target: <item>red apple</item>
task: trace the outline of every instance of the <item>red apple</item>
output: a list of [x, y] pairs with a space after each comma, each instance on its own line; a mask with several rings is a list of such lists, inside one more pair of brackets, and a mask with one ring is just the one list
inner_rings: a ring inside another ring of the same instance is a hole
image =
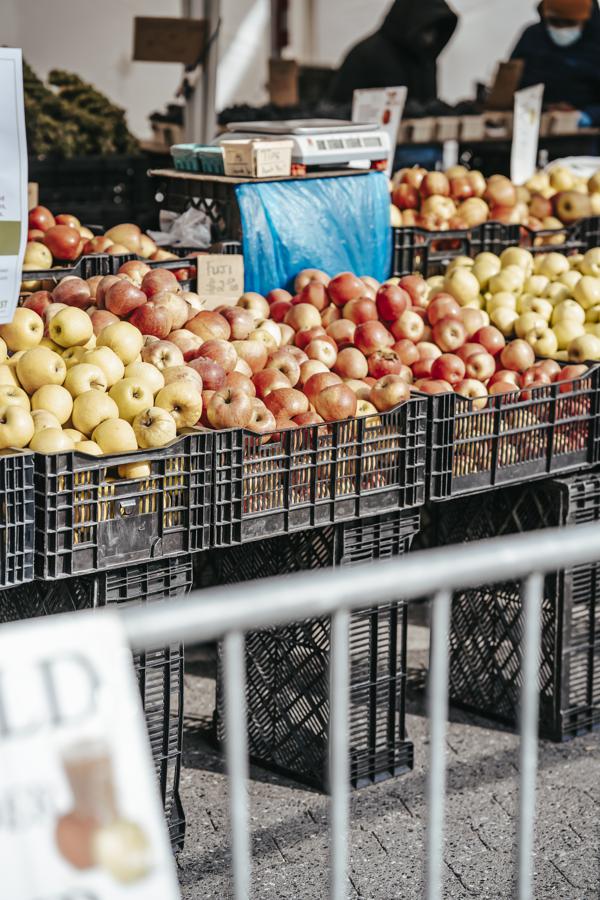
[[467, 358], [472, 355], [478, 353], [487, 352], [485, 347], [481, 344], [474, 342], [467, 342], [456, 351], [456, 355], [464, 362], [466, 362]]
[[337, 358], [337, 347], [334, 341], [325, 334], [323, 337], [314, 339], [306, 347], [306, 353], [309, 359], [315, 359], [321, 361], [329, 368], [333, 367]]
[[92, 312], [91, 319], [94, 333], [97, 337], [104, 328], [119, 321], [119, 317], [108, 311], [103, 309], [99, 309]]
[[428, 303], [428, 298], [430, 290], [429, 286], [422, 276], [418, 275], [407, 275], [400, 279], [398, 286], [409, 294], [413, 306], [418, 307], [426, 307]]
[[314, 306], [317, 310], [322, 311], [329, 305], [330, 300], [325, 285], [318, 281], [312, 281], [305, 285], [298, 295], [292, 299], [292, 303], [306, 303]]
[[493, 382], [493, 384], [491, 379], [488, 385], [488, 389], [490, 396], [499, 395], [513, 394], [517, 396], [519, 393], [519, 387], [515, 385], [513, 381], [506, 381], [498, 380]]
[[320, 326], [298, 331], [295, 336], [294, 340], [295, 346], [304, 351], [307, 346], [315, 339], [327, 337], [325, 329], [321, 326]]
[[265, 298], [271, 307], [273, 303], [282, 301], [287, 302], [291, 304], [292, 296], [287, 290], [281, 289], [274, 289], [267, 294]]
[[296, 277], [294, 283], [294, 290], [298, 292], [307, 284], [312, 281], [318, 281], [327, 286], [330, 280], [329, 276], [320, 270], [314, 269], [303, 269]]
[[178, 280], [170, 270], [162, 268], [153, 268], [143, 276], [141, 287], [149, 299], [161, 291], [170, 291], [177, 292], [181, 289]]
[[434, 359], [438, 357], [442, 354], [442, 350], [435, 344], [430, 342], [422, 341], [417, 346], [418, 353], [420, 359], [430, 358]]
[[472, 410], [478, 410], [484, 409], [487, 404], [488, 394], [486, 387], [478, 380], [472, 379], [465, 379], [453, 387], [456, 393], [472, 401]]
[[56, 220], [50, 211], [46, 207], [38, 205], [28, 212], [28, 222], [29, 228], [38, 230], [43, 232], [47, 232], [52, 227], [56, 224]]
[[185, 328], [189, 330], [206, 341], [213, 339], [229, 340], [231, 336], [231, 329], [229, 323], [225, 317], [215, 311], [203, 310], [192, 318], [186, 323]]
[[423, 319], [416, 310], [408, 309], [391, 325], [391, 333], [396, 341], [407, 339], [415, 343], [419, 342], [423, 337], [425, 328], [425, 324]]
[[416, 389], [427, 394], [434, 395], [448, 393], [452, 392], [452, 386], [446, 381], [437, 379], [423, 378], [415, 382], [413, 386]]
[[[299, 414], [293, 417], [293, 421], [299, 426], [303, 426], [323, 424], [324, 420], [318, 413], [309, 410], [308, 412]], [[326, 429], [322, 430], [325, 434]], [[321, 433], [321, 429], [319, 429], [319, 433]]]
[[431, 370], [432, 379], [445, 381], [451, 385], [457, 384], [465, 378], [465, 364], [461, 358], [454, 354], [450, 353], [445, 353], [434, 360]]
[[484, 353], [476, 353], [469, 356], [465, 363], [466, 379], [476, 379], [484, 383], [491, 378], [495, 371], [495, 362], [494, 357], [485, 351]]
[[248, 376], [236, 371], [232, 371], [227, 374], [225, 384], [226, 387], [234, 388], [242, 390], [252, 397], [256, 397], [256, 388], [252, 381]]
[[276, 388], [266, 395], [264, 402], [266, 406], [273, 414], [277, 418], [283, 416], [290, 418], [301, 413], [309, 411], [309, 401], [307, 396], [303, 393], [293, 388]]
[[263, 342], [254, 340], [245, 340], [241, 341], [233, 341], [233, 345], [239, 357], [244, 360], [250, 367], [253, 373], [259, 372], [265, 367], [268, 356], [268, 351], [266, 346]]
[[512, 341], [504, 347], [500, 355], [500, 361], [503, 368], [520, 372], [523, 372], [534, 364], [535, 360], [535, 355], [533, 349], [525, 340], [519, 339]]
[[413, 341], [406, 339], [401, 339], [394, 344], [392, 348], [399, 358], [402, 365], [411, 366], [419, 359], [419, 352], [416, 345]]
[[343, 308], [343, 317], [358, 325], [368, 321], [378, 321], [378, 309], [375, 303], [371, 300], [361, 296], [360, 298], [349, 301]]
[[342, 318], [342, 310], [331, 303], [321, 314], [321, 324], [326, 328], [334, 322]]
[[286, 376], [291, 387], [295, 387], [298, 383], [300, 379], [300, 365], [298, 361], [288, 349], [279, 349], [270, 355], [264, 371], [275, 370], [280, 372]]
[[320, 372], [313, 375], [305, 382], [303, 390], [310, 402], [314, 405], [317, 396], [322, 391], [329, 386], [342, 383], [342, 379], [336, 374], [332, 372]]
[[378, 291], [376, 297], [376, 302], [377, 310], [381, 319], [386, 322], [392, 322], [398, 319], [411, 305], [411, 297], [409, 293], [398, 285], [390, 284], [384, 284]]
[[450, 185], [448, 179], [444, 173], [440, 172], [428, 172], [424, 177], [420, 186], [420, 191], [421, 197], [426, 198], [433, 196], [441, 196], [448, 197], [450, 194]]
[[362, 296], [364, 286], [360, 279], [351, 273], [345, 272], [334, 277], [329, 283], [327, 288], [330, 299], [336, 306], [343, 306], [348, 302]]
[[86, 255], [103, 253], [107, 253], [114, 244], [114, 242], [105, 236], [95, 236], [85, 242], [81, 252]]
[[66, 225], [52, 225], [45, 233], [44, 242], [52, 254], [55, 259], [63, 261], [71, 261], [76, 259], [80, 254], [80, 246], [81, 238], [78, 230]]
[[472, 337], [479, 329], [485, 326], [487, 320], [482, 310], [468, 307], [461, 307], [459, 317], [465, 327], [468, 337]]
[[282, 300], [272, 302], [270, 309], [270, 316], [276, 323], [283, 323], [288, 312], [292, 308], [292, 304], [289, 301]]
[[147, 273], [151, 271], [151, 267], [141, 260], [129, 260], [121, 265], [117, 274], [125, 274], [130, 278], [137, 287], [141, 286], [143, 279]]
[[342, 378], [361, 379], [367, 376], [369, 372], [369, 366], [366, 358], [362, 352], [354, 347], [346, 347], [339, 352], [336, 362], [333, 367], [333, 371]]
[[482, 198], [492, 207], [500, 207], [511, 208], [515, 206], [517, 202], [517, 195], [515, 187], [508, 177], [500, 175], [494, 175], [489, 178], [487, 182], [487, 188]]
[[300, 376], [298, 385], [303, 388], [311, 376], [318, 373], [329, 373], [328, 369], [324, 364], [317, 360], [308, 360], [300, 364]]
[[456, 202], [461, 202], [475, 195], [474, 192], [473, 187], [467, 175], [464, 176], [458, 176], [450, 179], [450, 195]]
[[505, 338], [499, 330], [493, 326], [489, 325], [481, 328], [473, 335], [473, 339], [484, 347], [491, 355], [496, 356], [503, 350], [506, 344]]
[[197, 352], [203, 343], [202, 339], [198, 337], [186, 329], [173, 330], [169, 335], [169, 340], [177, 346], [181, 351], [186, 362], [197, 357]]
[[36, 312], [39, 316], [43, 317], [46, 309], [53, 301], [51, 294], [48, 291], [42, 290], [30, 294], [23, 303], [22, 306]]
[[266, 368], [256, 373], [251, 377], [256, 390], [256, 394], [259, 399], [264, 400], [267, 395], [274, 390], [281, 388], [291, 388], [292, 386], [289, 380], [283, 372], [276, 368]]
[[220, 364], [226, 373], [232, 372], [234, 369], [238, 360], [237, 352], [232, 344], [226, 341], [218, 339], [215, 339], [204, 342], [198, 349], [195, 358], [204, 357], [209, 358]]
[[315, 405], [317, 413], [327, 422], [337, 421], [349, 418], [356, 415], [357, 405], [357, 398], [355, 393], [345, 384], [341, 383], [331, 385], [322, 390], [317, 396], [315, 400]]
[[[169, 310], [163, 306], [160, 306], [153, 301], [149, 301], [135, 308], [129, 317], [129, 322], [139, 329], [145, 335], [151, 335], [160, 339], [166, 339], [170, 333], [173, 323], [172, 316]], [[111, 302], [111, 291], [116, 290], [117, 285], [108, 292], [107, 298], [107, 302]]]
[[390, 410], [409, 399], [410, 395], [410, 388], [406, 381], [399, 375], [395, 374], [390, 374], [379, 379], [371, 389], [370, 396], [370, 400], [379, 412], [384, 412]]
[[426, 311], [429, 323], [433, 328], [441, 319], [448, 318], [460, 318], [461, 308], [454, 298], [449, 293], [439, 292], [432, 299]]
[[402, 183], [410, 184], [417, 189], [419, 189], [425, 176], [428, 174], [426, 169], [415, 165], [414, 167], [405, 169], [402, 175]]
[[367, 322], [357, 326], [354, 337], [354, 345], [366, 356], [378, 350], [386, 349], [392, 345], [393, 341], [391, 334], [383, 324], [379, 322]]
[[520, 387], [521, 382], [519, 373], [513, 370], [499, 369], [493, 374], [488, 383], [488, 388], [497, 383], [504, 383], [511, 382], [516, 388]]
[[327, 328], [326, 332], [336, 343], [339, 349], [342, 349], [353, 344], [356, 325], [348, 319], [341, 319], [330, 324]]
[[111, 285], [104, 294], [104, 307], [111, 312], [120, 317], [124, 318], [138, 308], [146, 304], [147, 298], [145, 293], [128, 280], [120, 280]]
[[307, 330], [318, 327], [322, 327], [320, 313], [312, 304], [300, 303], [296, 305], [293, 305], [286, 315], [284, 320], [285, 324], [289, 325], [296, 331]]
[[238, 388], [225, 387], [215, 391], [209, 402], [207, 412], [208, 419], [212, 427], [219, 429], [234, 428], [245, 428], [250, 421], [253, 409], [251, 397], [244, 391]]
[[207, 357], [198, 357], [187, 364], [201, 376], [204, 389], [216, 391], [225, 386], [226, 378], [226, 372], [220, 364], [213, 360]]
[[552, 381], [556, 380], [558, 375], [561, 370], [559, 363], [555, 360], [549, 359], [545, 359], [535, 364], [536, 367], [538, 367], [547, 373], [550, 377]]
[[387, 375], [399, 375], [406, 366], [403, 365], [398, 356], [392, 349], [386, 350], [378, 350], [371, 354], [368, 359], [368, 374], [378, 380]]
[[572, 386], [570, 382], [580, 379], [588, 372], [588, 366], [581, 364], [577, 365], [569, 365], [562, 367], [555, 380], [561, 385], [559, 390], [561, 394], [572, 392]]
[[256, 328], [255, 319], [251, 312], [245, 309], [238, 307], [226, 306], [219, 313], [228, 323], [230, 327], [230, 340], [246, 340], [249, 334]]
[[437, 345], [445, 352], [452, 352], [456, 350], [465, 343], [467, 335], [465, 327], [460, 320], [451, 317], [447, 317], [438, 321], [433, 329], [433, 337]]
[[76, 276], [62, 279], [60, 283], [55, 287], [52, 293], [52, 302], [57, 303], [62, 303], [82, 309], [86, 309], [92, 305], [91, 294], [90, 288], [86, 281]]
[[402, 182], [392, 193], [392, 203], [401, 210], [413, 209], [416, 210], [419, 208], [420, 200], [418, 190], [413, 186]]
[[543, 384], [551, 384], [552, 379], [548, 373], [538, 368], [534, 365], [522, 373], [521, 380], [521, 387], [529, 387], [533, 385], [539, 386]]

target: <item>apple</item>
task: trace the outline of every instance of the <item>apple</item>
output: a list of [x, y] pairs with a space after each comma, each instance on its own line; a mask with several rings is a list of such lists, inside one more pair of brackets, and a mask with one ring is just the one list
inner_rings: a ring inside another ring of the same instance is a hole
[[293, 296], [287, 290], [283, 289], [274, 289], [267, 294], [265, 298], [271, 307], [276, 302], [291, 302]]
[[23, 263], [23, 271], [30, 271], [40, 269], [50, 269], [52, 266], [52, 254], [48, 247], [43, 243], [36, 241], [27, 241]]
[[[317, 413], [310, 410], [308, 412], [299, 414], [293, 417], [293, 421], [297, 426], [320, 425], [324, 423], [323, 418]], [[319, 436], [327, 433], [327, 429], [322, 429], [318, 429]]]
[[132, 423], [135, 436], [140, 449], [148, 449], [164, 446], [176, 438], [177, 434], [177, 428], [173, 416], [163, 408], [157, 407], [150, 407], [137, 414]]
[[315, 339], [322, 337], [327, 337], [327, 334], [325, 330], [321, 325], [313, 328], [298, 331], [295, 336], [294, 342], [299, 349], [305, 351], [305, 348]]
[[332, 323], [327, 327], [326, 332], [336, 343], [340, 350], [353, 344], [356, 325], [348, 319], [342, 319]]
[[427, 318], [432, 328], [440, 320], [448, 317], [461, 318], [461, 308], [453, 296], [445, 292], [440, 292], [433, 295], [427, 309]]
[[308, 360], [300, 364], [300, 375], [298, 383], [299, 387], [304, 387], [309, 378], [314, 374], [329, 372], [328, 368], [321, 362], [317, 360]]
[[498, 382], [510, 382], [520, 388], [521, 382], [521, 377], [519, 373], [513, 370], [502, 369], [498, 369], [490, 379], [488, 383], [488, 387]]
[[209, 340], [204, 342], [197, 352], [194, 358], [204, 357], [209, 358], [219, 363], [226, 373], [233, 371], [235, 367], [238, 357], [235, 347], [229, 342], [222, 340]]
[[420, 198], [418, 190], [413, 186], [405, 183], [401, 183], [392, 191], [392, 203], [401, 210], [411, 209], [415, 210], [419, 209]]
[[488, 399], [488, 392], [486, 387], [479, 380], [473, 379], [465, 379], [454, 386], [455, 392], [461, 396], [466, 398], [472, 401], [472, 410], [480, 410], [486, 407]]
[[245, 391], [252, 398], [256, 397], [256, 389], [250, 377], [249, 377], [238, 372], [232, 371], [226, 375], [225, 387], [233, 388]]
[[316, 396], [315, 405], [317, 413], [327, 422], [337, 421], [353, 417], [356, 415], [358, 401], [355, 393], [344, 383], [333, 384], [325, 388]]
[[[474, 196], [461, 203], [459, 207], [460, 216], [465, 222], [468, 228], [476, 227], [482, 224], [488, 220], [490, 216], [490, 211], [486, 202], [479, 196]], [[475, 173], [468, 173], [471, 175]]]
[[[281, 331], [278, 323], [276, 323], [270, 319], [255, 320], [255, 327], [254, 331], [262, 332], [263, 331], [267, 332], [273, 339], [277, 348], [281, 343]], [[251, 338], [253, 332], [250, 332], [249, 338]]]
[[330, 301], [340, 308], [353, 299], [357, 299], [363, 295], [364, 284], [353, 274], [348, 272], [344, 272], [337, 275], [328, 282], [327, 289]]
[[559, 320], [556, 324], [551, 327], [557, 340], [558, 350], [566, 350], [571, 342], [576, 338], [585, 334], [585, 326], [574, 319], [569, 318]]
[[[239, 340], [246, 340], [251, 331], [255, 330], [255, 317], [248, 310], [237, 307], [226, 307], [220, 314], [228, 323], [230, 327], [230, 338], [232, 341]], [[273, 307], [271, 307], [271, 313], [274, 319], [273, 312]]]
[[350, 301], [343, 307], [343, 317], [358, 325], [368, 321], [378, 321], [378, 308], [373, 301], [364, 297], [361, 297]]
[[401, 278], [398, 283], [398, 287], [405, 291], [409, 296], [413, 306], [423, 308], [427, 306], [429, 293], [429, 287], [421, 275], [408, 275]]
[[186, 329], [189, 330], [206, 341], [213, 339], [224, 340], [229, 340], [231, 336], [231, 330], [228, 320], [215, 311], [203, 310], [186, 323]]
[[34, 435], [34, 423], [30, 412], [17, 405], [13, 404], [9, 405], [0, 406], [0, 451], [10, 447], [19, 448], [24, 448], [29, 444]]
[[517, 339], [507, 344], [500, 354], [500, 361], [503, 368], [519, 372], [523, 372], [534, 364], [535, 360], [535, 355], [533, 349], [527, 341], [521, 339]]
[[43, 430], [50, 429], [62, 430], [61, 424], [54, 414], [46, 410], [38, 410], [30, 412], [34, 423], [34, 435]]
[[467, 336], [466, 329], [460, 320], [450, 317], [440, 319], [433, 328], [433, 338], [442, 351], [447, 352], [452, 352], [456, 350], [465, 343]]
[[[31, 410], [45, 410], [52, 413], [58, 421], [59, 425], [64, 425], [71, 416], [73, 408], [73, 401], [71, 395], [67, 389], [60, 385], [52, 384], [48, 384], [40, 387], [33, 394], [31, 400]], [[0, 406], [2, 403], [2, 399], [0, 395]]]
[[514, 324], [515, 335], [520, 338], [525, 338], [527, 334], [532, 331], [539, 332], [545, 331], [548, 327], [548, 322], [542, 317], [532, 312], [528, 312], [520, 315]]
[[16, 309], [11, 322], [0, 326], [0, 335], [9, 350], [13, 352], [32, 349], [39, 344], [44, 334], [44, 321], [34, 310], [21, 307]]
[[202, 380], [203, 388], [207, 390], [218, 390], [225, 386], [227, 374], [221, 365], [216, 361], [208, 357], [199, 357], [189, 362], [188, 366], [199, 374]]
[[467, 358], [465, 364], [465, 372], [467, 380], [476, 379], [482, 382], [487, 382], [495, 372], [496, 368], [496, 364], [493, 356], [486, 352], [481, 353], [474, 353]]
[[306, 353], [309, 359], [315, 359], [321, 361], [330, 369], [334, 367], [337, 357], [337, 349], [334, 341], [326, 336], [323, 338], [317, 338], [309, 343], [306, 348]]
[[314, 405], [317, 397], [321, 391], [330, 386], [342, 383], [342, 380], [339, 375], [329, 372], [317, 372], [310, 376], [306, 381], [303, 389], [309, 401]]
[[68, 348], [64, 350], [56, 345], [66, 365], [67, 371], [75, 365], [84, 361], [84, 357], [89, 351], [84, 348], [86, 347], [79, 346]]
[[401, 183], [406, 183], [411, 185], [418, 190], [420, 187], [425, 176], [428, 174], [426, 169], [422, 167], [416, 166], [403, 170], [401, 177]]
[[[187, 381], [194, 385], [198, 391], [202, 392], [203, 386], [202, 376], [194, 369], [190, 366], [186, 365], [169, 367], [160, 372], [149, 364], [145, 363], [134, 364], [134, 366], [148, 366], [163, 378], [163, 383], [152, 392], [156, 393], [164, 386], [180, 380]], [[155, 385], [151, 385], [144, 371], [138, 371], [137, 375], [131, 376], [140, 378], [146, 381], [153, 389]]]
[[398, 356], [402, 365], [411, 366], [420, 358], [417, 346], [413, 341], [406, 339], [400, 339], [391, 347]]
[[448, 393], [452, 393], [452, 387], [448, 382], [437, 379], [423, 378], [425, 379], [420, 379], [414, 383], [413, 387], [422, 392], [433, 395]]
[[[140, 287], [142, 291], [149, 300], [157, 294], [166, 291], [178, 293], [181, 290], [180, 285], [175, 276], [170, 270], [162, 268], [152, 268], [143, 275]], [[111, 232], [106, 232], [109, 236]]]
[[580, 379], [588, 372], [588, 366], [581, 364], [577, 365], [570, 365], [564, 366], [556, 377], [555, 381], [561, 385], [559, 389], [560, 394], [571, 393], [573, 389], [569, 382]]
[[281, 388], [292, 388], [289, 378], [279, 369], [275, 368], [268, 368], [254, 374], [252, 378], [252, 382], [255, 388], [256, 394], [259, 399], [264, 400], [266, 396], [274, 390]]
[[573, 291], [573, 297], [585, 310], [594, 306], [600, 304], [600, 278], [584, 275], [577, 283]]
[[179, 380], [166, 385], [157, 393], [154, 405], [168, 411], [173, 418], [178, 429], [194, 426], [201, 417], [203, 404], [201, 392], [190, 382]]
[[90, 319], [92, 323], [93, 332], [97, 337], [104, 328], [119, 321], [119, 318], [115, 315], [104, 309], [97, 309], [91, 314]]
[[469, 269], [463, 268], [456, 268], [447, 275], [444, 281], [444, 289], [462, 306], [466, 305], [470, 302], [478, 299], [480, 294], [480, 286], [476, 277]]
[[283, 347], [292, 345], [295, 337], [294, 329], [282, 322], [278, 323], [281, 336], [281, 346]]
[[581, 274], [589, 276], [600, 277], [600, 248], [596, 247], [587, 251], [583, 256], [580, 263]]
[[67, 307], [51, 319], [48, 328], [51, 339], [61, 347], [66, 348], [85, 345], [93, 335], [93, 326], [90, 318], [81, 308]]
[[164, 309], [170, 314], [171, 329], [182, 329], [190, 317], [190, 305], [178, 294], [168, 291], [164, 291], [155, 294], [151, 302], [155, 307]]
[[555, 381], [561, 370], [561, 368], [558, 362], [552, 359], [546, 359], [535, 364], [534, 366], [547, 373], [551, 381]]
[[48, 291], [40, 290], [29, 295], [25, 300], [22, 305], [23, 308], [30, 309], [36, 312], [41, 317], [43, 317], [46, 309], [50, 306], [52, 302], [51, 295]]
[[127, 275], [136, 287], [140, 287], [144, 277], [147, 273], [151, 271], [151, 267], [146, 263], [140, 260], [128, 260], [119, 267], [117, 274]]
[[568, 271], [570, 267], [568, 259], [563, 255], [557, 252], [552, 252], [543, 255], [539, 262], [539, 266], [536, 271], [536, 274], [544, 275], [551, 280], [555, 279], [562, 274]]
[[32, 405], [26, 392], [21, 388], [15, 385], [8, 385], [2, 384], [0, 387], [0, 408], [9, 405], [15, 404], [28, 411], [32, 410]]
[[506, 343], [505, 339], [501, 331], [495, 327], [490, 325], [479, 329], [473, 336], [474, 342], [479, 343], [487, 352], [493, 356], [497, 356], [503, 349]]
[[344, 378], [343, 380], [346, 385], [352, 389], [357, 396], [357, 400], [368, 400], [372, 389], [372, 384], [367, 384], [365, 380], [361, 380], [349, 378]]
[[512, 182], [507, 177], [500, 175], [495, 175], [488, 178], [487, 185], [483, 198], [492, 207], [496, 206], [510, 208], [515, 206], [517, 202], [517, 196], [516, 189]]
[[450, 178], [450, 195], [455, 201], [460, 202], [468, 199], [474, 195], [473, 186], [466, 173], [462, 175]]
[[55, 225], [56, 221], [52, 213], [45, 206], [38, 205], [29, 211], [28, 218], [28, 224], [30, 228], [34, 228], [45, 232]]
[[317, 281], [323, 283], [326, 287], [330, 280], [329, 276], [320, 270], [314, 269], [303, 269], [296, 277], [294, 283], [294, 291], [300, 291], [307, 284], [312, 281]]
[[19, 387], [17, 379], [14, 368], [8, 365], [0, 365], [0, 385], [9, 385]]
[[407, 309], [391, 326], [391, 332], [395, 341], [404, 340], [409, 340], [415, 343], [423, 339], [425, 328], [425, 324], [423, 319], [415, 309]]
[[583, 194], [578, 191], [573, 190], [559, 191], [552, 199], [552, 204], [556, 215], [559, 220], [566, 225], [574, 224], [580, 219], [592, 216], [592, 205], [589, 196]]
[[372, 377], [378, 380], [386, 375], [393, 374], [399, 375], [406, 367], [401, 362], [397, 354], [390, 349], [376, 351], [368, 357], [368, 374]]
[[489, 316], [484, 310], [468, 307], [461, 307], [459, 317], [466, 330], [468, 337], [472, 337], [480, 328], [489, 326], [490, 322]]
[[[391, 334], [383, 324], [379, 322], [367, 322], [357, 326], [354, 337], [354, 343], [357, 349], [359, 350], [367, 357], [370, 353], [390, 347], [394, 341]], [[414, 322], [418, 321], [423, 327], [422, 319], [415, 315]], [[406, 335], [393, 335], [397, 340]], [[416, 324], [413, 324], [413, 329], [417, 328]], [[402, 315], [407, 316], [408, 311]]]
[[108, 325], [97, 335], [97, 346], [110, 348], [119, 358], [125, 366], [133, 362], [143, 350], [143, 336], [135, 326], [128, 322], [119, 321]]
[[498, 307], [490, 312], [490, 319], [493, 325], [506, 337], [510, 337], [514, 331], [514, 324], [518, 318], [518, 313], [510, 308], [504, 307]]
[[75, 276], [69, 276], [62, 279], [60, 283], [55, 287], [52, 293], [52, 300], [56, 303], [61, 303], [81, 309], [86, 309], [92, 305], [91, 291], [88, 283], [84, 280]]
[[43, 453], [66, 452], [74, 450], [75, 446], [72, 440], [59, 428], [52, 427], [41, 429], [34, 434], [29, 444], [30, 449], [36, 452]]
[[553, 315], [553, 307], [551, 303], [543, 298], [530, 296], [523, 294], [519, 301], [519, 311], [522, 313], [530, 312], [535, 313], [541, 317], [548, 323]]
[[264, 435], [268, 435], [275, 431], [277, 427], [275, 416], [267, 408], [261, 400], [254, 398], [252, 401], [252, 409], [250, 418], [246, 426], [247, 428], [257, 434]]
[[285, 301], [277, 301], [272, 303], [270, 309], [270, 313], [272, 320], [278, 323], [283, 323], [287, 314], [292, 307], [292, 303]]
[[256, 292], [245, 292], [239, 299], [237, 305], [241, 308], [248, 310], [253, 315], [256, 320], [261, 320], [269, 317], [269, 304], [264, 297]]
[[102, 392], [107, 391], [107, 379], [102, 369], [96, 365], [83, 363], [79, 363], [68, 369], [64, 381], [64, 385], [73, 398], [84, 392], [91, 390]]
[[354, 347], [346, 347], [339, 352], [332, 368], [334, 372], [342, 378], [362, 379], [369, 374], [369, 365], [366, 358], [363, 353]]
[[129, 452], [138, 449], [136, 437], [131, 424], [119, 418], [110, 418], [105, 420], [96, 427], [92, 435], [92, 440], [99, 445], [103, 453], [109, 454]]
[[168, 337], [170, 342], [175, 344], [181, 351], [186, 362], [196, 357], [199, 350], [204, 342], [203, 339], [186, 329], [179, 329], [171, 332]]
[[547, 327], [541, 327], [528, 332], [524, 337], [533, 348], [535, 356], [550, 356], [555, 354], [558, 350], [558, 340], [553, 330]]
[[[392, 322], [398, 319], [411, 305], [411, 295], [404, 289], [398, 285], [390, 284], [383, 284], [379, 289], [376, 296], [376, 308], [380, 318], [386, 322]], [[347, 306], [344, 310], [344, 317], [352, 318], [346, 315]]]
[[[270, 356], [266, 366], [265, 371], [272, 369], [282, 372], [289, 381], [290, 386], [295, 387], [300, 379], [300, 365], [296, 358], [288, 351], [282, 349], [274, 352]], [[320, 359], [316, 355], [313, 359]], [[321, 361], [325, 364], [325, 360]]]
[[44, 243], [54, 258], [63, 261], [71, 261], [76, 259], [80, 254], [80, 249], [81, 237], [78, 230], [69, 225], [54, 225], [45, 232], [44, 239]]
[[207, 408], [207, 415], [211, 426], [218, 429], [233, 428], [245, 428], [251, 421], [256, 410], [256, 401], [244, 391], [237, 388], [226, 387], [215, 392], [211, 398]]
[[440, 172], [427, 172], [421, 182], [419, 190], [422, 198], [427, 198], [433, 196], [448, 197], [450, 194], [450, 184], [446, 175]]
[[313, 305], [305, 303], [301, 303], [292, 306], [286, 315], [284, 320], [285, 324], [290, 325], [295, 331], [308, 330], [317, 327], [321, 327], [321, 317], [319, 312]]
[[272, 412], [276, 419], [282, 416], [290, 418], [301, 413], [307, 412], [309, 408], [309, 400], [306, 394], [299, 391], [293, 388], [276, 388], [268, 393], [264, 399], [265, 406]]
[[243, 359], [250, 367], [253, 373], [259, 372], [265, 367], [269, 353], [266, 345], [259, 340], [236, 340], [232, 342], [232, 346], [234, 347], [239, 358]]
[[137, 414], [153, 406], [153, 393], [146, 381], [129, 377], [119, 381], [110, 388], [109, 395], [115, 402], [119, 411], [119, 417], [131, 423]]
[[303, 287], [301, 291], [291, 300], [292, 304], [307, 303], [313, 305], [320, 313], [328, 306], [330, 302], [326, 287], [323, 283], [316, 281], [311, 281]]
[[511, 381], [496, 380], [492, 385], [491, 380], [488, 386], [489, 396], [502, 395], [513, 395], [517, 398], [521, 389]]
[[586, 334], [575, 338], [569, 344], [567, 349], [569, 361], [576, 363], [582, 363], [589, 360], [600, 360], [600, 339], [592, 334]]
[[62, 385], [66, 375], [66, 365], [63, 359], [56, 353], [44, 347], [36, 347], [24, 352], [16, 364], [16, 372], [19, 383], [28, 394], [32, 394], [41, 387], [45, 385], [55, 384]]
[[464, 380], [466, 371], [465, 364], [459, 356], [451, 353], [445, 353], [433, 360], [431, 371], [431, 377], [435, 380], [442, 380], [452, 385]]

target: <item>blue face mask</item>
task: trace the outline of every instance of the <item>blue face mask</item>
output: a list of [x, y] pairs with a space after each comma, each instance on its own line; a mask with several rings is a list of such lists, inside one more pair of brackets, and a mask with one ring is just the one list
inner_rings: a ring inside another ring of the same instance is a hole
[[583, 26], [578, 26], [563, 28], [558, 28], [547, 25], [547, 31], [553, 43], [562, 48], [565, 48], [571, 46], [579, 40], [583, 33]]

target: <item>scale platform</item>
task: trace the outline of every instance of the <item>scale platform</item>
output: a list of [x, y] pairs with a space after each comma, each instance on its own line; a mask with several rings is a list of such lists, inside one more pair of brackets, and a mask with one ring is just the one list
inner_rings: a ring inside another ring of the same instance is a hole
[[233, 138], [266, 137], [288, 138], [293, 141], [292, 160], [296, 175], [309, 170], [358, 166], [380, 170], [385, 169], [391, 149], [388, 134], [373, 123], [357, 123], [332, 119], [300, 119], [296, 120], [242, 122], [229, 123], [227, 132], [221, 136], [221, 141]]

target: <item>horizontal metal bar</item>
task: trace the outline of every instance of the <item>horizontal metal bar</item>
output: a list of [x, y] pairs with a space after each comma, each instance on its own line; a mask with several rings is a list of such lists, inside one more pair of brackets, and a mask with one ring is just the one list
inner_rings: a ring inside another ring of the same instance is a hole
[[186, 598], [169, 602], [124, 610], [120, 612], [129, 641], [135, 649], [145, 649], [183, 640], [200, 642], [214, 640], [231, 630], [248, 631], [263, 627], [284, 625], [305, 618], [331, 615], [337, 609], [363, 609], [391, 599], [410, 599], [448, 590], [523, 578], [533, 570], [542, 573], [600, 560], [600, 529], [596, 523], [498, 538], [470, 544], [416, 552], [394, 559], [348, 568], [305, 571], [300, 573], [196, 591]]

